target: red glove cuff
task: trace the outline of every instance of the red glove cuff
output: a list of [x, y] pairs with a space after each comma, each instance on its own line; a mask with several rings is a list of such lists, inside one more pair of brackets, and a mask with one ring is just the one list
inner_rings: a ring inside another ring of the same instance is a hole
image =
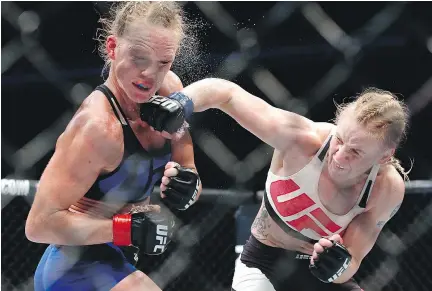
[[132, 245], [131, 238], [131, 215], [129, 214], [118, 214], [113, 217], [113, 241], [114, 245], [121, 246], [128, 246]]

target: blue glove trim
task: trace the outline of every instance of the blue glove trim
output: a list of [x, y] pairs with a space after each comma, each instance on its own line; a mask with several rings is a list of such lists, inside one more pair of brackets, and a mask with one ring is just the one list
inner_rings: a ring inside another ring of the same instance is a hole
[[188, 120], [192, 114], [194, 110], [194, 104], [192, 100], [186, 95], [180, 92], [175, 92], [170, 95], [169, 98], [176, 100], [183, 106], [185, 114], [185, 119]]

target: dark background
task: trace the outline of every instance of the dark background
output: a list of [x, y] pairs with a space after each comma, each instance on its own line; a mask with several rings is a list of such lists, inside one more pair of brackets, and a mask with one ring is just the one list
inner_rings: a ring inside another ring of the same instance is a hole
[[[314, 121], [330, 121], [334, 116], [334, 101], [339, 103], [370, 85], [395, 92], [410, 105], [420, 102], [425, 104], [411, 116], [408, 135], [397, 154], [406, 169], [410, 167], [410, 159], [414, 159], [414, 166], [410, 174], [410, 180], [429, 180], [432, 175], [432, 141], [428, 139], [432, 120], [431, 100], [432, 54], [427, 47], [427, 41], [432, 42], [432, 4], [425, 2], [317, 2], [322, 10], [348, 34], [365, 44], [358, 55], [351, 59], [332, 47], [302, 13], [307, 2], [292, 2], [284, 4], [292, 10], [291, 16], [270, 29], [266, 29], [267, 13], [275, 6], [275, 2], [220, 2], [221, 6], [235, 19], [234, 28], [247, 33], [255, 30], [258, 45], [252, 47], [256, 53], [243, 71], [231, 79], [249, 91], [271, 103], [270, 99], [258, 88], [252, 77], [256, 69], [267, 69], [296, 97], [311, 106], [307, 116]], [[50, 139], [44, 139], [48, 144], [41, 144], [42, 157], [29, 167], [17, 166], [20, 156], [14, 153], [56, 123], [65, 112], [77, 108], [67, 98], [76, 83], [87, 84], [90, 90], [102, 82], [101, 73], [103, 63], [97, 53], [96, 32], [100, 13], [107, 11], [108, 3], [80, 2], [2, 2], [2, 74], [1, 78], [2, 86], [2, 178], [17, 178], [38, 179], [52, 154], [56, 138], [66, 124], [60, 124]], [[173, 69], [182, 79], [185, 85], [207, 76], [229, 77], [229, 73], [220, 67], [229, 55], [235, 60], [250, 52], [230, 37], [221, 32], [194, 2], [184, 2], [184, 8], [195, 27], [190, 32], [201, 42], [180, 56]], [[30, 264], [13, 265], [14, 271], [5, 275], [11, 280], [14, 286], [30, 276], [44, 246], [29, 244], [23, 236], [23, 222], [29, 207], [24, 200], [16, 198], [8, 206], [2, 205], [2, 238], [3, 242], [2, 271], [12, 268], [3, 254], [12, 252], [16, 246], [16, 240], [36, 254]], [[215, 110], [195, 115], [191, 125], [191, 132], [194, 139], [197, 132], [209, 132], [216, 136], [239, 160], [243, 159], [262, 143], [238, 125], [228, 116]], [[197, 144], [194, 158], [205, 188], [256, 190], [263, 189], [268, 167], [259, 170], [252, 178], [240, 183], [222, 169]], [[341, 62], [350, 72], [345, 81], [318, 101], [320, 93], [313, 89], [335, 64]], [[383, 19], [378, 16], [372, 26], [370, 21], [382, 11], [391, 8], [401, 12], [390, 26], [371, 41], [367, 41], [368, 32], [377, 28]], [[425, 194], [416, 196], [402, 208], [405, 222], [415, 218], [414, 214], [427, 206], [430, 198]], [[27, 34], [20, 31], [18, 17], [23, 11], [35, 11], [39, 17], [40, 24], [37, 30]], [[226, 236], [221, 248], [234, 245], [233, 216], [237, 208], [233, 206], [218, 227]], [[5, 60], [11, 44], [18, 44], [14, 52], [25, 52], [7, 68]], [[418, 290], [422, 288], [396, 283], [391, 290]], [[425, 83], [430, 90], [423, 90], [420, 98], [416, 94]], [[235, 255], [231, 250], [226, 262], [232, 262]], [[393, 233], [404, 228], [394, 223]], [[208, 211], [203, 201], [200, 215]], [[222, 276], [229, 287], [229, 273]], [[25, 275], [15, 276], [21, 272], [20, 267], [26, 269]], [[8, 227], [14, 230], [14, 235], [7, 234]], [[216, 230], [210, 240], [220, 234]]]
[[[369, 86], [375, 86], [397, 93], [406, 100], [414, 93], [431, 77], [432, 57], [426, 46], [427, 37], [431, 37], [432, 23], [430, 15], [430, 3], [407, 3], [402, 16], [386, 31], [362, 51], [360, 60], [355, 62], [351, 76], [333, 92], [310, 110], [309, 117], [315, 121], [327, 121], [334, 117], [334, 100], [339, 103], [346, 97], [352, 96]], [[54, 81], [60, 82], [67, 80], [73, 83], [84, 82], [94, 87], [102, 82], [100, 75], [103, 64], [97, 53], [96, 31], [98, 24], [100, 6], [89, 2], [20, 2], [16, 4], [24, 10], [32, 10], [40, 14], [41, 22], [36, 35], [41, 45], [57, 65], [60, 72]], [[262, 66], [268, 68], [293, 95], [306, 100], [312, 98], [310, 90], [336, 62], [343, 60], [343, 56], [329, 45], [302, 15], [298, 8], [288, 20], [258, 39], [262, 50], [256, 60], [250, 63], [249, 69]], [[73, 108], [63, 97], [63, 92], [44, 77], [27, 58], [21, 58], [8, 70], [2, 74], [2, 138], [14, 148], [19, 148], [53, 123], [66, 109]], [[231, 53], [239, 50], [239, 46], [224, 35], [205, 18], [191, 1], [184, 6], [188, 14], [203, 22], [203, 28], [195, 30], [201, 40], [201, 58], [195, 71], [174, 70], [188, 82], [214, 74], [213, 70]], [[409, 158], [415, 159], [415, 164], [410, 179], [427, 179], [431, 177], [431, 141], [424, 135], [430, 131], [431, 104], [411, 118], [407, 141], [397, 154], [409, 169]], [[237, 125], [228, 117], [211, 111], [206, 118], [200, 118], [199, 126], [213, 131], [240, 159], [259, 144], [258, 140]], [[319, 4], [348, 34], [358, 32], [370, 18], [391, 2], [351, 2], [343, 3], [323, 2]], [[264, 13], [273, 6], [274, 2], [221, 2], [222, 6], [238, 21], [238, 29], [247, 28], [259, 23]], [[197, 166], [207, 187], [228, 187], [232, 185], [230, 178], [215, 170], [210, 160], [197, 149]], [[264, 94], [257, 89], [247, 70], [233, 80], [249, 91], [267, 100]], [[2, 46], [20, 37], [20, 33], [2, 17]], [[30, 172], [31, 178], [38, 178], [52, 152], [50, 152]], [[259, 188], [263, 185], [266, 173], [265, 169], [254, 178], [253, 186]], [[4, 163], [2, 158], [2, 176], [6, 176], [12, 172], [11, 166]]]

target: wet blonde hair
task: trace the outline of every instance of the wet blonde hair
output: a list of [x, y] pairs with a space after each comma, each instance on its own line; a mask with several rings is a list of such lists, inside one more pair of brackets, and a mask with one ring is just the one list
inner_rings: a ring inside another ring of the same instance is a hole
[[[387, 146], [396, 148], [406, 136], [409, 115], [407, 106], [403, 102], [398, 100], [397, 96], [391, 92], [375, 88], [368, 88], [362, 92], [357, 96], [356, 100], [350, 103], [340, 105], [336, 104], [337, 109], [336, 116], [336, 125], [340, 120], [341, 116], [348, 111], [352, 116], [356, 118], [357, 122], [362, 125], [374, 136], [383, 140]], [[388, 163], [392, 164], [401, 174], [406, 181], [410, 170], [406, 171], [401, 164], [400, 160], [392, 156]]]
[[113, 35], [118, 37], [122, 37], [126, 36], [128, 29], [132, 24], [143, 20], [149, 24], [173, 30], [179, 36], [179, 44], [185, 35], [186, 24], [184, 20], [182, 7], [177, 3], [172, 1], [123, 1], [115, 3], [110, 9], [110, 12], [108, 18], [102, 18], [98, 21], [102, 24], [102, 29], [98, 29], [97, 38], [99, 42], [99, 53], [105, 62], [104, 70], [108, 69], [111, 61], [109, 58], [106, 51], [105, 43], [108, 36]]

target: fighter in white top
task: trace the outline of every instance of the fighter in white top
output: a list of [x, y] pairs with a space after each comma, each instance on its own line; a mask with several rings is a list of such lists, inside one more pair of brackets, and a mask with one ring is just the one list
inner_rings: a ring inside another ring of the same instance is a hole
[[[240, 264], [236, 265], [232, 288], [237, 291], [312, 290], [362, 290], [353, 278], [363, 259], [373, 247], [380, 232], [385, 224], [399, 209], [404, 197], [406, 173], [394, 155], [395, 151], [405, 134], [408, 117], [407, 107], [390, 92], [374, 88], [365, 89], [353, 102], [337, 107], [335, 123], [314, 122], [295, 113], [276, 108], [231, 82], [220, 79], [210, 78], [193, 83], [181, 91], [170, 96], [170, 101], [179, 101], [180, 107], [189, 108], [193, 105], [195, 113], [211, 108], [217, 108], [228, 114], [246, 129], [275, 149], [265, 187], [265, 195], [260, 209], [251, 228], [252, 235], [245, 245]], [[162, 184], [168, 184], [169, 180], [164, 178]], [[160, 122], [158, 128], [163, 128]]]

